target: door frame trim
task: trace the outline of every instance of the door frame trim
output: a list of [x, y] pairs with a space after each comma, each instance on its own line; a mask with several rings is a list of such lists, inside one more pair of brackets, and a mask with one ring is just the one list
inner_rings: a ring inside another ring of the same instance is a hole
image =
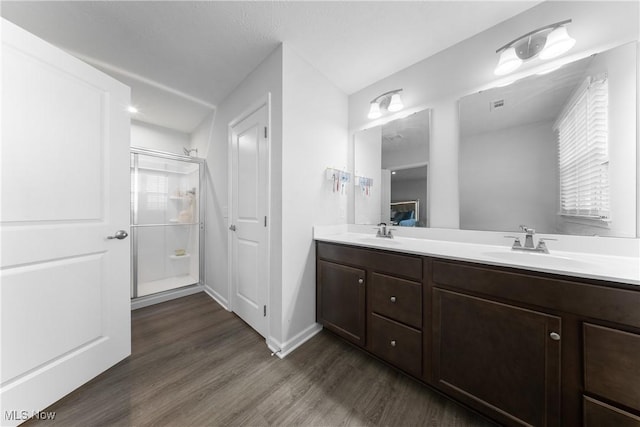
[[272, 166], [272, 154], [271, 145], [272, 125], [271, 102], [271, 91], [267, 93], [252, 103], [233, 119], [229, 122], [227, 132], [227, 219], [226, 223], [227, 233], [227, 276], [228, 310], [233, 312], [234, 306], [233, 300], [232, 271], [232, 246], [231, 231], [229, 228], [233, 214], [232, 167], [232, 146], [233, 142], [232, 135], [232, 128], [265, 105], [267, 109], [267, 128], [268, 128], [266, 140], [267, 158], [267, 198], [266, 205], [268, 219], [265, 260], [266, 264], [266, 299], [267, 309], [265, 318], [266, 326], [265, 341], [269, 344], [271, 333], [271, 324], [270, 326], [271, 312], [270, 302], [271, 294], [271, 244], [272, 240], [271, 231], [272, 211], [271, 207], [272, 199], [272, 178], [271, 174]]

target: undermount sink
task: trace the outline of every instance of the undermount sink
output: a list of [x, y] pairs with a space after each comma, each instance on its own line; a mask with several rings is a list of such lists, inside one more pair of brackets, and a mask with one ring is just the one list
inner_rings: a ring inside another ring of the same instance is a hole
[[589, 263], [572, 258], [541, 253], [531, 252], [507, 251], [495, 251], [493, 252], [485, 252], [484, 255], [485, 255], [498, 260], [520, 262], [530, 264], [541, 267], [578, 268], [587, 267]]
[[360, 243], [367, 244], [381, 244], [398, 245], [401, 243], [391, 238], [366, 237], [362, 237], [362, 238], [355, 239]]

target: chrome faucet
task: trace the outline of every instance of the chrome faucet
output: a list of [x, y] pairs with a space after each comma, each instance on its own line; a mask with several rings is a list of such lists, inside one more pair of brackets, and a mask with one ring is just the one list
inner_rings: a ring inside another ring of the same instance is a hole
[[525, 232], [525, 243], [523, 247], [520, 249], [534, 250], [533, 236], [535, 233], [535, 229], [531, 228], [528, 227], [524, 225], [519, 225], [520, 229], [524, 232]]
[[523, 247], [519, 237], [515, 236], [504, 236], [507, 238], [515, 238], [514, 242], [512, 246], [512, 250], [535, 252], [544, 253], [548, 254], [549, 251], [546, 245], [545, 241], [552, 240], [556, 240], [558, 239], [546, 238], [539, 238], [537, 246], [534, 246], [533, 236], [535, 233], [535, 229], [528, 227], [524, 225], [520, 225], [521, 230], [525, 233], [525, 242]]
[[387, 238], [393, 238], [391, 231], [395, 229], [387, 228], [387, 224], [383, 222], [382, 222], [378, 225], [376, 237]]

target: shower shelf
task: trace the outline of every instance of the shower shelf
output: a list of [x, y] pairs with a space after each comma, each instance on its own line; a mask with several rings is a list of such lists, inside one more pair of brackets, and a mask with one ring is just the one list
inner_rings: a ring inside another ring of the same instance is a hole
[[176, 219], [170, 219], [169, 221], [170, 225], [177, 225], [175, 224], [182, 225], [194, 225], [198, 223], [194, 222], [180, 222]]
[[169, 258], [172, 259], [177, 259], [190, 258], [191, 256], [191, 254], [187, 253], [186, 254], [178, 256], [179, 255], [169, 255]]

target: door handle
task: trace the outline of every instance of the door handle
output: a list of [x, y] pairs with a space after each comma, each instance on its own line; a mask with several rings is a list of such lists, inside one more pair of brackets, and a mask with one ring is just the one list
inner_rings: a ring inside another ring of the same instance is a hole
[[125, 231], [123, 230], [119, 230], [112, 236], [107, 236], [107, 239], [116, 239], [120, 240], [125, 239], [128, 235], [129, 234]]
[[233, 223], [229, 228], [229, 230], [234, 231], [236, 231], [236, 227]]

